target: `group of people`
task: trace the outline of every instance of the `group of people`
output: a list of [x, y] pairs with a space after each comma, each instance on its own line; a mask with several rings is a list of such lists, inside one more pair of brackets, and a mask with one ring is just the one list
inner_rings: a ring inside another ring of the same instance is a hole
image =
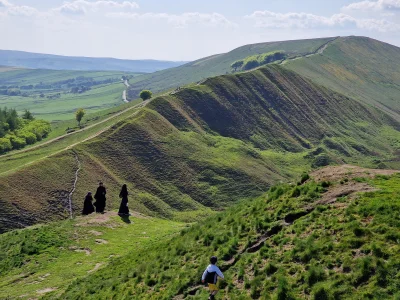
[[[82, 213], [82, 215], [88, 215], [94, 212], [99, 213], [104, 213], [105, 208], [106, 204], [106, 189], [102, 182], [100, 182], [98, 187], [94, 196], [95, 202], [93, 203], [92, 193], [88, 192], [85, 198]], [[121, 198], [121, 202], [118, 214], [121, 216], [129, 216], [128, 199], [128, 195], [127, 186], [128, 185], [124, 184], [121, 189], [119, 196]]]
[[[93, 203], [92, 193], [88, 192], [85, 198], [84, 202], [84, 206], [82, 212], [83, 215], [88, 215], [96, 211], [96, 213], [104, 213], [105, 208], [106, 204], [106, 189], [102, 182], [100, 182], [98, 187], [94, 196], [95, 202]], [[224, 279], [224, 276], [220, 269], [216, 265], [217, 261], [217, 257], [213, 256], [210, 259], [210, 263], [204, 272], [202, 276], [202, 282], [208, 285], [209, 291], [209, 299], [211, 300], [215, 299], [215, 295], [218, 293], [218, 289], [217, 284], [218, 278]], [[124, 184], [121, 189], [119, 196], [121, 198], [121, 202], [118, 214], [121, 216], [129, 216], [128, 199], [128, 195], [127, 186], [128, 185]]]

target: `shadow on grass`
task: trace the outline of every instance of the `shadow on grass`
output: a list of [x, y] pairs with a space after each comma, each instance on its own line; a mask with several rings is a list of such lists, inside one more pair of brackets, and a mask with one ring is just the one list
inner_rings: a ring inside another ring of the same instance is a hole
[[121, 215], [119, 215], [122, 221], [128, 224], [131, 224], [132, 223], [128, 215], [127, 216]]

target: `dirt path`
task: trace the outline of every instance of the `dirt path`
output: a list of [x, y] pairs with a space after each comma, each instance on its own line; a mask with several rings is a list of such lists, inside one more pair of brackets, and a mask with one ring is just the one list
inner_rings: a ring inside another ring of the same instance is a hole
[[317, 49], [313, 52], [308, 54], [297, 56], [290, 58], [288, 58], [280, 62], [281, 65], [285, 64], [290, 61], [300, 59], [306, 57], [308, 58], [309, 57], [319, 54], [323, 54], [323, 53], [330, 44], [339, 38], [340, 37], [336, 37], [331, 40], [327, 42], [322, 45]]
[[70, 218], [73, 219], [72, 199], [72, 196], [76, 189], [76, 187], [78, 179], [78, 174], [81, 168], [81, 164], [78, 156], [77, 153], [74, 152], [75, 156], [78, 166], [78, 167], [75, 173], [75, 180], [73, 186], [73, 188], [69, 194], [69, 206]]
[[351, 165], [344, 164], [346, 165], [334, 166], [329, 166], [315, 171], [309, 174], [314, 180], [318, 182], [323, 181], [337, 181], [345, 178], [352, 179], [358, 177], [366, 177], [371, 178], [377, 175], [392, 175], [400, 172], [400, 171], [396, 170], [374, 169], [369, 169]]
[[[125, 103], [129, 103], [129, 101], [127, 99], [127, 89], [126, 89], [125, 89], [122, 94], [122, 99]], [[124, 80], [124, 82], [123, 82], [126, 87], [126, 88], [130, 88], [128, 87], [130, 86], [128, 80]]]

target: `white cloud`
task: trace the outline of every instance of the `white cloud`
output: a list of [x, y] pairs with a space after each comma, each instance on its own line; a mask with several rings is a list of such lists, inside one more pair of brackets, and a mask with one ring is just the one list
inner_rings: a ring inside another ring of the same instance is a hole
[[0, 8], [12, 6], [11, 5], [7, 0], [0, 0]]
[[359, 10], [364, 11], [373, 10], [377, 11], [386, 10], [391, 11], [400, 10], [400, 0], [384, 0], [370, 1], [366, 0], [368, 1], [364, 1], [352, 3], [342, 8], [345, 11], [350, 11]]
[[34, 15], [38, 13], [38, 12], [35, 8], [27, 6], [12, 6], [7, 9], [7, 15], [14, 16], [22, 16], [29, 17]]
[[108, 17], [115, 18], [121, 18], [137, 20], [162, 20], [166, 21], [170, 24], [177, 28], [184, 28], [192, 24], [198, 24], [208, 26], [222, 26], [227, 28], [232, 27], [236, 27], [237, 25], [229, 20], [221, 14], [217, 13], [213, 13], [207, 14], [195, 12], [189, 12], [178, 15], [174, 14], [160, 13], [143, 13], [145, 14], [120, 12], [121, 13], [111, 13], [107, 14]]
[[101, 10], [130, 10], [139, 8], [139, 6], [136, 2], [126, 1], [121, 2], [111, 1], [107, 1], [101, 0], [92, 2], [84, 0], [75, 0], [77, 1], [66, 2], [61, 6], [55, 9], [54, 10], [59, 12], [63, 14], [72, 15], [83, 15], [90, 11], [91, 12], [95, 12]]
[[383, 32], [400, 30], [400, 25], [385, 20], [369, 19], [358, 19], [342, 13], [335, 14], [330, 17], [321, 16], [307, 13], [278, 13], [267, 11], [256, 11], [249, 15], [244, 17], [253, 20], [256, 27], [262, 27], [282, 29], [285, 28], [301, 28], [299, 29], [313, 28], [318, 29], [323, 27], [326, 28], [341, 27], [343, 28], [354, 27], [371, 30], [377, 30]]

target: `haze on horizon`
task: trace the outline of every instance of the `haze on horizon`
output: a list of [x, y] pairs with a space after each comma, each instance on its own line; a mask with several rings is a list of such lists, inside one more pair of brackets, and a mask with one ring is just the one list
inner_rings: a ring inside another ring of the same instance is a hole
[[118, 0], [45, 0], [32, 2], [28, 0], [0, 0], [0, 49], [74, 56], [105, 57], [136, 59], [184, 60], [188, 61], [214, 54], [226, 52], [244, 44], [273, 41], [335, 36], [362, 35], [400, 46], [400, 0], [345, 0], [329, 1], [307, 0], [302, 1], [292, 0], [251, 1], [237, 0], [233, 1], [227, 0], [216, 1], [206, 0], [199, 2], [166, 0], [162, 2], [154, 0], [138, 0], [134, 1]]

